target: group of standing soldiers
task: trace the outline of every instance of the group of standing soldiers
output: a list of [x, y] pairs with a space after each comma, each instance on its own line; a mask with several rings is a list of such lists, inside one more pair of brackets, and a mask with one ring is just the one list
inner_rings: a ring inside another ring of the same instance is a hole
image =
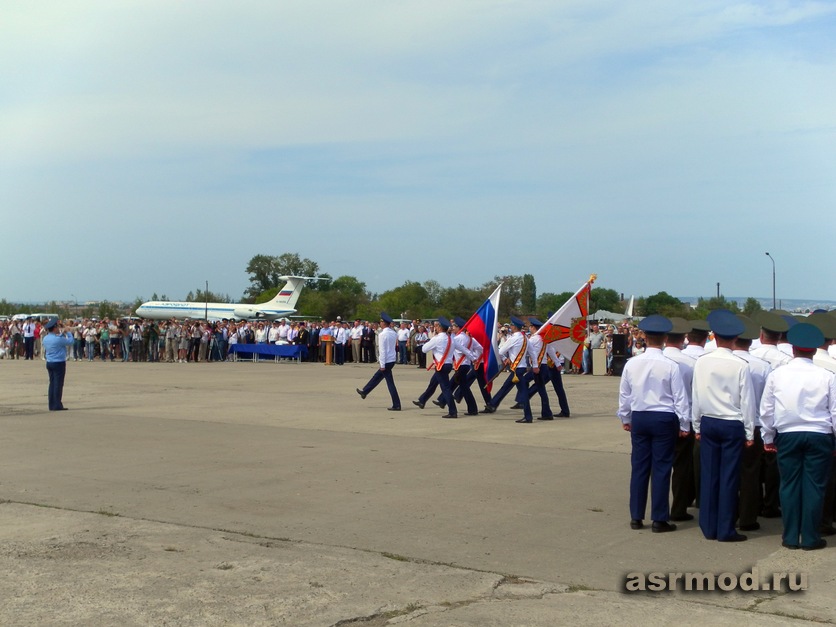
[[[699, 508], [699, 526], [705, 538], [725, 542], [745, 541], [747, 536], [737, 531], [758, 531], [758, 516], [784, 518], [783, 547], [813, 550], [827, 546], [821, 535], [834, 535], [834, 439], [836, 424], [836, 317], [822, 311], [800, 319], [785, 313], [761, 312], [755, 321], [720, 309], [709, 314], [706, 325], [651, 315], [639, 324], [647, 339], [646, 353], [628, 360], [621, 380], [618, 415], [633, 444], [630, 490], [631, 529], [643, 529], [650, 480], [652, 532], [675, 531], [674, 521], [688, 521], [695, 517], [686, 511], [692, 504]], [[708, 352], [704, 349], [709, 329], [714, 334], [716, 347]], [[682, 349], [687, 334], [689, 346]]]

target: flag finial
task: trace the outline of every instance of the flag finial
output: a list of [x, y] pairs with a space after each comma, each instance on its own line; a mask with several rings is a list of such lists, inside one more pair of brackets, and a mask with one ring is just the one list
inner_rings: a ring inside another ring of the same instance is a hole
[[589, 279], [589, 283], [591, 284], [595, 282], [597, 279], [597, 274], [591, 274]]

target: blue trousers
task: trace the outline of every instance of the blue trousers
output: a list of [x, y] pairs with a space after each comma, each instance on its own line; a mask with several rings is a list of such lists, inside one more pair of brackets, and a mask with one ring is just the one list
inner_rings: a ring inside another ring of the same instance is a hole
[[63, 389], [66, 370], [66, 362], [47, 362], [46, 366], [48, 371], [49, 378], [48, 397], [48, 406], [50, 411], [56, 411], [63, 408], [62, 399]]
[[452, 364], [443, 364], [441, 370], [434, 370], [433, 375], [427, 388], [419, 397], [419, 402], [426, 403], [439, 386], [449, 415], [457, 416], [457, 408], [453, 396], [449, 378], [452, 368]]
[[834, 438], [832, 434], [823, 434], [808, 432], [794, 432], [792, 433], [779, 433], [775, 442], [778, 450], [777, 461], [780, 474], [780, 500], [784, 527], [783, 540], [786, 544], [808, 547], [815, 546], [821, 538], [819, 530], [822, 515], [825, 492], [828, 481], [831, 461], [834, 450]]
[[392, 407], [400, 409], [401, 405], [398, 393], [394, 381], [392, 372], [395, 361], [386, 363], [384, 370], [377, 369], [369, 381], [363, 389], [363, 393], [367, 395], [383, 380], [385, 380], [392, 400]]
[[533, 383], [528, 389], [528, 395], [529, 401], [535, 394], [539, 394], [541, 401], [541, 416], [546, 417], [553, 417], [553, 413], [550, 407], [547, 386], [551, 379], [550, 370], [547, 366], [541, 364], [538, 374], [532, 373], [532, 379]]
[[550, 378], [557, 396], [561, 412], [566, 415], [570, 415], [570, 411], [567, 398], [562, 380], [562, 372], [556, 367], [549, 368]]
[[703, 416], [701, 420], [700, 447], [700, 500], [699, 525], [706, 539], [725, 541], [736, 534], [735, 525], [737, 517], [738, 493], [740, 481], [740, 471], [742, 454], [745, 443], [745, 430], [741, 420], [726, 420]]
[[[517, 392], [514, 401], [523, 405], [523, 418], [528, 421], [533, 420], [528, 393], [528, 383], [531, 379], [525, 367], [518, 367], [516, 371], [509, 374], [499, 391], [493, 397], [490, 403], [492, 407], [497, 408], [507, 394], [510, 392], [511, 388], [516, 387]], [[515, 384], [513, 380], [515, 376], [515, 374], [518, 380]]]
[[651, 520], [659, 522], [669, 521], [670, 515], [669, 501], [670, 483], [676, 441], [679, 429], [679, 421], [676, 414], [667, 412], [633, 411], [632, 416], [631, 438], [632, 444], [631, 462], [632, 470], [630, 484], [630, 510], [632, 519], [643, 520], [645, 516], [648, 494], [648, 482], [651, 486]]

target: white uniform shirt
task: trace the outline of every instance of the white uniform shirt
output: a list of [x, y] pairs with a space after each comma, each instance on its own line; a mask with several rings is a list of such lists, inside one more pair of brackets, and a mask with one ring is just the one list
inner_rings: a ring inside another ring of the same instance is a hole
[[528, 354], [530, 362], [533, 366], [538, 368], [547, 365], [548, 357], [546, 348], [543, 343], [543, 339], [541, 335], [533, 334], [528, 339]]
[[674, 413], [678, 417], [681, 431], [690, 431], [690, 409], [687, 393], [683, 382], [679, 365], [672, 360], [664, 356], [660, 348], [648, 347], [645, 352], [628, 360], [625, 364], [620, 383], [618, 416], [623, 424], [631, 424], [633, 411], [653, 411]]
[[458, 333], [453, 339], [454, 365], [457, 367], [461, 365], [471, 365], [477, 358], [472, 349], [473, 344], [479, 344], [465, 333]]
[[337, 344], [346, 344], [349, 335], [348, 330], [343, 327], [339, 327], [336, 332], [336, 340], [335, 340]]
[[434, 364], [438, 367], [444, 364], [452, 364], [454, 355], [453, 344], [452, 337], [447, 333], [442, 332], [437, 334], [422, 346], [422, 352], [427, 353], [432, 352]]
[[696, 359], [683, 353], [680, 349], [673, 346], [668, 346], [663, 349], [663, 355], [677, 363], [680, 368], [680, 373], [682, 376], [688, 398], [690, 404], [691, 396], [691, 391], [694, 367]]
[[836, 359], [830, 356], [826, 350], [819, 348], [813, 357], [813, 363], [818, 366], [826, 369], [832, 372], [836, 373]]
[[779, 350], [775, 345], [767, 344], [762, 344], [756, 349], [750, 349], [751, 354], [770, 363], [773, 369], [786, 364], [792, 359], [792, 357]]
[[768, 362], [753, 355], [750, 352], [742, 350], [736, 350], [732, 352], [746, 361], [749, 365], [751, 375], [754, 388], [755, 398], [756, 405], [758, 409], [756, 420], [756, 425], [762, 427], [762, 423], [760, 417], [759, 407], [765, 387], [767, 377], [772, 370], [771, 366]]
[[379, 360], [380, 368], [385, 368], [387, 363], [391, 363], [396, 361], [397, 340], [397, 333], [389, 327], [385, 327], [380, 330], [378, 334], [379, 356]]
[[773, 444], [776, 433], [803, 432], [812, 432], [826, 434], [836, 433], [836, 375], [813, 364], [811, 360], [803, 358], [794, 358], [789, 364], [773, 370], [767, 378], [766, 385], [760, 407], [761, 418], [763, 425], [762, 435], [765, 444]]
[[681, 351], [684, 355], [688, 356], [696, 360], [701, 356], [706, 353], [705, 348], [698, 344], [689, 344]]
[[778, 350], [787, 355], [790, 359], [794, 358], [793, 348], [791, 344], [787, 342], [779, 342], [777, 345]]
[[[523, 348], [523, 345], [528, 343], [522, 332], [518, 331], [512, 334], [508, 340], [499, 347], [499, 353], [501, 357], [510, 361], [512, 366], [516, 362], [520, 352]], [[519, 360], [516, 366], [518, 368], [527, 367], [526, 356], [522, 356]]]
[[713, 351], [705, 354], [696, 361], [692, 389], [692, 422], [695, 433], [699, 434], [702, 415], [725, 420], [737, 420], [743, 423], [747, 440], [753, 440], [757, 408], [751, 374], [747, 362], [734, 354], [727, 348], [718, 348]]

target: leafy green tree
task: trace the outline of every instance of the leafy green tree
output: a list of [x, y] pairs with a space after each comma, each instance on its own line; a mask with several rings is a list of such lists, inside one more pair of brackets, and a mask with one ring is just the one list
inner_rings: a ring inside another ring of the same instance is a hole
[[640, 298], [637, 300], [635, 310], [638, 315], [645, 316], [656, 314], [663, 315], [669, 317], [679, 317], [688, 318], [690, 306], [663, 291], [645, 298]]
[[383, 293], [378, 301], [381, 308], [389, 313], [392, 317], [421, 318], [429, 317], [434, 313], [435, 309], [426, 288], [416, 281], [408, 281], [401, 286]]
[[614, 289], [598, 288], [592, 288], [590, 292], [589, 308], [590, 314], [600, 310], [604, 310], [619, 313], [623, 310], [619, 294]]
[[370, 296], [365, 284], [352, 276], [341, 276], [331, 282], [327, 291], [303, 291], [300, 297], [299, 311], [305, 311], [309, 309], [308, 302], [305, 298], [318, 302], [322, 314], [329, 319], [333, 319], [339, 314], [345, 319], [363, 317], [359, 312], [360, 308], [366, 306], [370, 303]]
[[215, 293], [198, 288], [195, 292], [189, 292], [186, 297], [185, 300], [189, 302], [195, 302], [199, 303], [204, 302], [212, 302], [227, 303], [232, 302], [229, 295]]
[[423, 283], [423, 286], [427, 293], [428, 305], [431, 305], [433, 309], [440, 307], [441, 296], [443, 289], [439, 282], [434, 280], [428, 280]]
[[574, 293], [569, 291], [566, 291], [559, 294], [549, 293], [544, 293], [538, 298], [537, 305], [537, 310], [544, 322], [549, 312], [554, 312], [564, 305], [567, 301], [573, 297]]
[[763, 308], [759, 301], [753, 297], [748, 297], [744, 303], [743, 312], [746, 316], [751, 317], [755, 315], [759, 312], [763, 310]]
[[522, 276], [507, 275], [505, 276], [495, 276], [492, 282], [484, 284], [481, 288], [482, 293], [488, 295], [496, 288], [497, 284], [501, 282], [502, 286], [499, 307], [498, 316], [500, 320], [507, 320], [513, 314], [520, 313], [521, 307], [522, 281]]
[[98, 317], [101, 319], [107, 318], [112, 319], [118, 318], [120, 314], [119, 308], [114, 304], [110, 302], [105, 300], [100, 302], [98, 306]]
[[447, 316], [461, 316], [466, 319], [484, 302], [485, 298], [480, 291], [465, 287], [460, 284], [456, 287], [442, 290], [438, 306], [441, 314]]
[[136, 315], [135, 313], [137, 309], [141, 306], [143, 302], [145, 302], [143, 298], [137, 296], [129, 307], [130, 311], [128, 315], [132, 316]]
[[13, 303], [9, 303], [5, 298], [0, 301], [0, 315], [11, 316], [18, 312], [18, 305]]
[[[319, 267], [317, 263], [307, 258], [303, 259], [296, 253], [285, 253], [279, 256], [272, 256], [260, 254], [252, 257], [246, 268], [246, 272], [251, 275], [249, 279], [251, 285], [245, 292], [244, 297], [253, 300], [269, 289], [281, 287], [283, 283], [280, 277], [286, 275], [318, 277]], [[305, 288], [314, 290], [327, 289], [327, 280], [325, 286], [318, 285], [319, 281], [308, 281]]]
[[709, 298], [699, 298], [696, 309], [699, 316], [703, 318], [707, 316], [712, 311], [718, 309], [727, 309], [735, 313], [739, 313], [740, 309], [738, 303], [735, 301], [727, 301], [724, 296], [721, 296]]
[[535, 313], [537, 302], [537, 291], [534, 276], [530, 274], [523, 274], [521, 282], [520, 303], [521, 311], [529, 313]]

